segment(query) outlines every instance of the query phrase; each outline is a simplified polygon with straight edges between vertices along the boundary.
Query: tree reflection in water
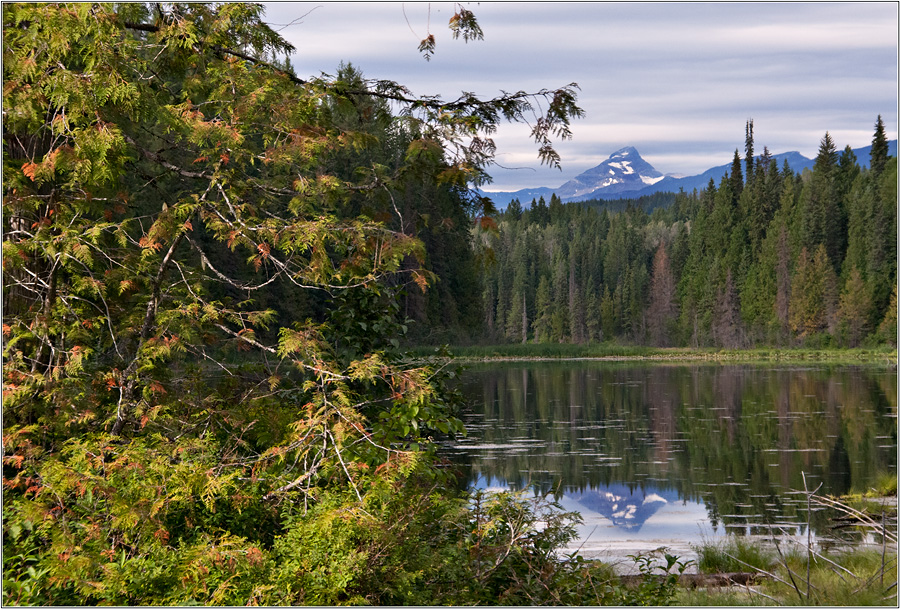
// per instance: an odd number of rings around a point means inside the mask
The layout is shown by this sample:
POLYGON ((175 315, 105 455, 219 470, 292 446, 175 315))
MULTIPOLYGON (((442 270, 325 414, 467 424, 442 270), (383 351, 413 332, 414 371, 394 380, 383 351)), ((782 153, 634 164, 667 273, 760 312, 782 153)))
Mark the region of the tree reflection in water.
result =
MULTIPOLYGON (((794 492, 803 489, 803 472, 813 488, 822 482, 821 493, 837 494, 868 487, 879 474, 897 472, 897 369, 873 366, 667 365, 578 361, 574 362, 493 364, 475 367, 465 373, 460 385, 471 406, 465 418, 469 434, 445 450, 463 469, 467 486, 488 478, 517 489, 532 485, 537 492, 551 492, 582 511, 593 511, 624 530, 637 531, 665 505, 692 502, 703 504, 711 527, 724 527, 735 534, 766 533, 775 525, 801 529, 806 521, 805 502, 794 492)), ((826 515, 814 512, 811 519, 815 531, 826 526, 826 515)))

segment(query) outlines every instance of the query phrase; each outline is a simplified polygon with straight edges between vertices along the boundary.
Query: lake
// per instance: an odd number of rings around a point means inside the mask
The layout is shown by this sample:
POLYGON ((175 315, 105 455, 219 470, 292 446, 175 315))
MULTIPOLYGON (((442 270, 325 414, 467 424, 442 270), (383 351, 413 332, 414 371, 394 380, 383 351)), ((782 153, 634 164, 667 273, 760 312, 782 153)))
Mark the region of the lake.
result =
POLYGON ((588 557, 616 558, 665 546, 681 556, 694 557, 691 545, 729 535, 770 536, 774 533, 806 539, 808 520, 812 538, 824 541, 831 533, 829 515, 815 509, 808 517, 804 488, 834 495, 868 488, 880 475, 897 473, 897 373, 895 367, 830 365, 688 365, 564 361, 552 362, 496 363, 472 366, 461 376, 460 387, 469 404, 463 418, 469 434, 443 450, 462 470, 470 488, 532 488, 536 492, 553 494, 565 509, 581 512, 584 522, 572 547, 588 557))

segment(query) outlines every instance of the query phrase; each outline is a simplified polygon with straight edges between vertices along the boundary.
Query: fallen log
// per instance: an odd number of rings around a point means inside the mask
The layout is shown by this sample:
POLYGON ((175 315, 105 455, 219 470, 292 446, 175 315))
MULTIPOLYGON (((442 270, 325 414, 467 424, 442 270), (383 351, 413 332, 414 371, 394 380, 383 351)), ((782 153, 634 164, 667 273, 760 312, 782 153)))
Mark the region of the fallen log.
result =
MULTIPOLYGON (((687 588, 723 587, 735 585, 751 585, 757 583, 765 577, 763 574, 746 572, 733 572, 731 573, 697 574, 681 574, 678 578, 678 585, 687 588)), ((666 577, 664 575, 655 574, 651 575, 620 575, 620 582, 629 587, 636 587, 648 577, 656 578, 661 581, 666 577)))

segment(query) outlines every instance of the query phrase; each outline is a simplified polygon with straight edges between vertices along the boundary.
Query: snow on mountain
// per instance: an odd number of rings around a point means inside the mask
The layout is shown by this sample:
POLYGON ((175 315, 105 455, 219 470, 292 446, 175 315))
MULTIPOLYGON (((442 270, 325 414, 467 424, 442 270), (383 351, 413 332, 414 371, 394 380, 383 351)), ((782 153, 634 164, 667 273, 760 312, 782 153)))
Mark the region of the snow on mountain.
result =
MULTIPOLYGON (((701 190, 707 186, 710 180, 717 184, 730 168, 730 163, 712 168, 698 175, 662 174, 645 161, 634 147, 625 147, 613 153, 608 159, 555 189, 547 187, 525 189, 514 192, 487 192, 482 194, 490 197, 498 208, 503 209, 512 199, 517 198, 525 205, 542 196, 548 201, 554 193, 565 202, 581 201, 589 199, 609 199, 634 198, 659 192, 671 192, 701 190)), ((786 163, 796 172, 801 172, 806 168, 812 168, 814 161, 794 151, 773 155, 779 169, 786 163)), ((868 167, 871 146, 853 150, 862 167, 868 167)), ((897 157, 897 140, 890 140, 888 154, 897 157)))
POLYGON ((616 194, 639 190, 662 179, 664 175, 643 159, 634 147, 625 147, 613 153, 607 160, 577 176, 556 190, 556 194, 564 200, 569 200, 592 197, 601 190, 606 194, 616 194))

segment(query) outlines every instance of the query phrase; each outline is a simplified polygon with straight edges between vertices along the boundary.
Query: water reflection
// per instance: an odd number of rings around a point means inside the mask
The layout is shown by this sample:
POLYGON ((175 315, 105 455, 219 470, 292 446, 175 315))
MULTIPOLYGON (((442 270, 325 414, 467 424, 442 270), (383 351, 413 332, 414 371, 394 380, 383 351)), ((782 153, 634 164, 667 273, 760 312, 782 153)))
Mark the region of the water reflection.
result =
MULTIPOLYGON (((805 500, 795 491, 822 485, 820 493, 839 494, 868 487, 880 473, 897 472, 897 377, 895 368, 838 366, 804 367, 615 364, 584 362, 488 365, 468 370, 461 387, 472 408, 465 418, 469 435, 446 450, 463 469, 469 486, 480 486, 488 480, 500 485, 555 493, 567 508, 600 518, 607 527, 630 534, 644 534, 649 523, 678 506, 699 516, 692 521, 696 537, 698 524, 719 535, 724 529, 735 534, 767 533, 773 527, 801 532, 807 519, 805 500)), ((812 513, 811 521, 815 530, 828 526, 824 514, 812 513)))
POLYGON ((577 493, 570 493, 569 497, 582 506, 582 511, 589 510, 605 517, 614 526, 625 531, 638 532, 651 516, 655 514, 663 507, 669 504, 672 499, 677 501, 678 497, 673 493, 659 492, 631 489, 623 485, 611 485, 600 489, 584 491, 577 493), (668 498, 661 496, 667 494, 668 498))

